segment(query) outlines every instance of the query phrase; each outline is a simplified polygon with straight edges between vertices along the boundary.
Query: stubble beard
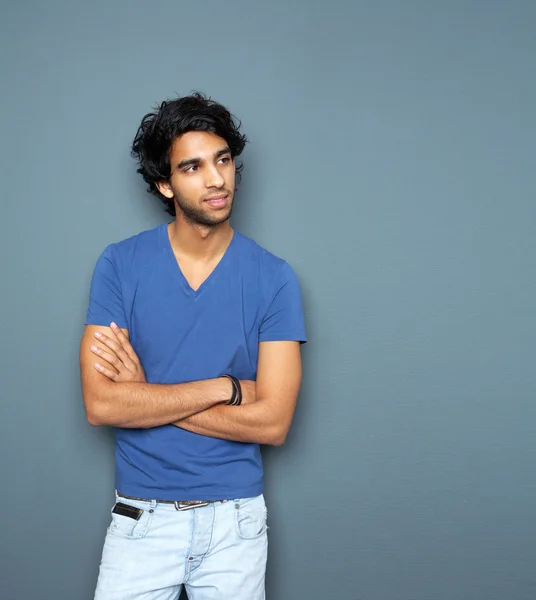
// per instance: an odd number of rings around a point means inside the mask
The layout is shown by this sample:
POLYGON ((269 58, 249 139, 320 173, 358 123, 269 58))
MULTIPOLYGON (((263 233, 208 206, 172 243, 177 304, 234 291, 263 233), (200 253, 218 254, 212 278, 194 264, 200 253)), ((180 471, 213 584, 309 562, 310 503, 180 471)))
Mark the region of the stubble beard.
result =
POLYGON ((180 211, 185 220, 190 224, 196 226, 200 226, 213 228, 229 220, 231 216, 234 203, 234 196, 232 199, 231 205, 223 215, 211 217, 205 211, 190 204, 177 194, 174 197, 176 212, 180 211))

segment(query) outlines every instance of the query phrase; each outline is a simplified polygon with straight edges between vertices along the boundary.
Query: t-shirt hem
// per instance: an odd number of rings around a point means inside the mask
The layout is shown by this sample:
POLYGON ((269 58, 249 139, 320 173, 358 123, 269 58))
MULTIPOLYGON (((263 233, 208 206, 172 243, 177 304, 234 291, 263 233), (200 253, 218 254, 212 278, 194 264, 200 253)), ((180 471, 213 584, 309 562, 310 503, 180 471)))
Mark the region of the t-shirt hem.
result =
POLYGON ((142 499, 151 500, 186 501, 209 500, 209 501, 224 500, 230 500, 255 497, 263 494, 264 490, 263 483, 257 485, 244 488, 228 489, 208 493, 204 492, 196 492, 181 490, 168 490, 164 491, 160 490, 135 488, 123 485, 117 485, 116 492, 120 495, 124 495, 142 499))
POLYGON ((306 343, 307 340, 305 334, 281 333, 268 333, 270 334, 259 335, 259 342, 268 341, 297 341, 301 343, 306 343))
POLYGON ((108 319, 94 317, 90 317, 85 319, 85 325, 93 325, 105 327, 110 327, 111 322, 115 322, 121 329, 128 329, 128 324, 121 318, 116 319, 112 318, 106 318, 108 319))

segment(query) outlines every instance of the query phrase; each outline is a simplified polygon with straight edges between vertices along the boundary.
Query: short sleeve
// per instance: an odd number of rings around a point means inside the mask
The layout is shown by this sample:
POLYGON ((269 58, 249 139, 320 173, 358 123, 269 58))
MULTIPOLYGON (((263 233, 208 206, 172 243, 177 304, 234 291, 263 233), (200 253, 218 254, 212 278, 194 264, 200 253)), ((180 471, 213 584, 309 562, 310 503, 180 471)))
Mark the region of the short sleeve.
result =
POLYGON ((298 279, 291 267, 285 262, 280 270, 278 280, 273 298, 259 328, 259 341, 298 341, 302 343, 306 343, 306 336, 301 291, 298 279))
POLYGON ((116 323, 120 328, 128 328, 123 302, 121 283, 117 267, 114 262, 111 246, 108 246, 100 256, 95 267, 91 283, 89 303, 86 320, 86 324, 109 326, 112 321, 116 323))

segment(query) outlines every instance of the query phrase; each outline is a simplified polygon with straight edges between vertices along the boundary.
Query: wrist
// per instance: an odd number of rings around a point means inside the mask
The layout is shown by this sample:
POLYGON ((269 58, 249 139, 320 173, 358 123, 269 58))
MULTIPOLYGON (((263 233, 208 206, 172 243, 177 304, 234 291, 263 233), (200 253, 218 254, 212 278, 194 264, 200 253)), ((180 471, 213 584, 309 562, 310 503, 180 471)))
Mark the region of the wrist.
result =
POLYGON ((218 384, 217 393, 216 391, 217 404, 221 404, 226 405, 229 401, 233 393, 233 383, 227 377, 221 376, 216 380, 218 384))
POLYGON ((228 400, 226 404, 232 406, 239 406, 242 402, 242 391, 240 381, 234 376, 230 374, 224 374, 223 377, 228 378, 232 385, 232 391, 230 399, 228 400))

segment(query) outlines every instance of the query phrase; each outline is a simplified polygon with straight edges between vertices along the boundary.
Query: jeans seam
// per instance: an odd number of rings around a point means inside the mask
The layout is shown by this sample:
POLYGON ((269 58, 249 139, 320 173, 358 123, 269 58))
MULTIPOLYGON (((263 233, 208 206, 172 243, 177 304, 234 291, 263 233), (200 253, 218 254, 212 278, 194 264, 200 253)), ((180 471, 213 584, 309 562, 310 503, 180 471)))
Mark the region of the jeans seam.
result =
POLYGON ((185 558, 184 571, 185 572, 184 579, 184 584, 189 580, 191 572, 191 567, 189 559, 191 555, 193 547, 195 531, 195 514, 195 510, 189 512, 194 513, 191 517, 190 520, 191 525, 190 538, 187 551, 185 558))

